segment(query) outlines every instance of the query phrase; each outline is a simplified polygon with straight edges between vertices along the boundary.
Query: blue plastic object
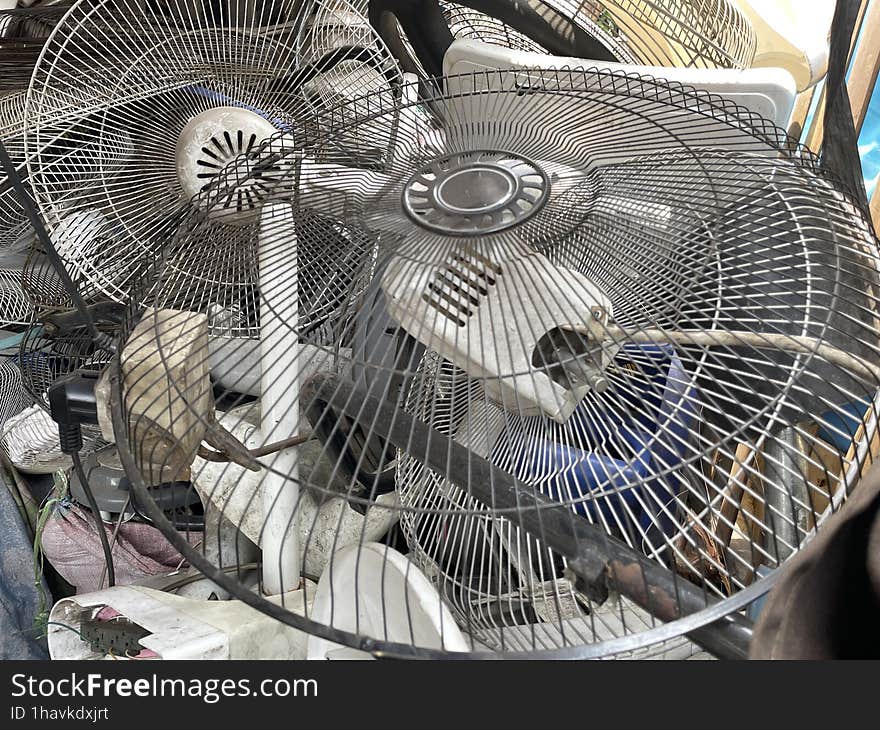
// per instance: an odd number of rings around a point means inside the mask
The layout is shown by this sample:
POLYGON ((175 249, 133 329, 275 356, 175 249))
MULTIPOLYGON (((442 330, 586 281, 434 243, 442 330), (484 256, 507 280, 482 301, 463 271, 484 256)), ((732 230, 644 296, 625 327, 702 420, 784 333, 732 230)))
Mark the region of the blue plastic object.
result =
MULTIPOLYGON (((764 607, 769 592, 763 594, 747 606, 746 613, 747 617, 754 622, 757 621, 764 607)), ((760 565, 756 570, 758 578, 763 578, 771 573, 772 569, 764 565, 760 565)))
POLYGON ((564 427, 540 425, 535 419, 524 419, 522 428, 506 434, 495 447, 495 458, 503 451, 507 459, 513 459, 515 475, 559 501, 572 502, 575 510, 596 520, 601 517, 640 545, 642 532, 650 545, 659 530, 668 537, 676 531, 674 498, 681 490, 681 476, 676 473, 688 448, 688 438, 696 413, 697 393, 692 376, 684 369, 672 346, 627 346, 617 359, 620 373, 628 373, 627 365, 637 367, 625 386, 613 385, 614 396, 582 403, 564 427), (595 449, 580 448, 571 444, 595 445, 595 449), (634 530, 633 516, 642 530, 634 530))
POLYGON ((39 335, 41 332, 41 328, 37 328, 37 329, 11 335, 0 340, 0 351, 15 348, 19 346, 24 338, 29 335, 39 335))
POLYGON ((833 445, 841 452, 847 452, 858 429, 862 425, 865 412, 866 412, 870 404, 868 400, 852 402, 842 405, 839 410, 829 411, 822 415, 823 424, 817 435, 825 441, 833 445))

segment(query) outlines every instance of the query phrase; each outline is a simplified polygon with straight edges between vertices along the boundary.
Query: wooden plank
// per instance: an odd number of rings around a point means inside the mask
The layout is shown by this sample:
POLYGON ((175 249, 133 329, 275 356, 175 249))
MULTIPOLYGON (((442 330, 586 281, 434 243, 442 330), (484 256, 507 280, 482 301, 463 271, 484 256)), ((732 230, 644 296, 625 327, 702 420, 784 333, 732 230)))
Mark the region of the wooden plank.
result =
MULTIPOLYGON (((857 455, 857 450, 858 444, 865 438, 866 425, 878 417, 872 405, 865 413, 861 423, 858 428, 852 443, 844 459, 844 474, 857 455)), ((880 428, 875 428, 871 442, 864 461, 860 466, 860 476, 863 476, 878 457, 880 457, 880 428)))
POLYGON ((861 130, 880 70, 880 1, 870 2, 862 24, 861 34, 862 38, 852 60, 852 70, 847 83, 855 128, 857 133, 861 130))
POLYGON ((747 464, 754 458, 752 448, 746 443, 738 443, 735 453, 734 462, 731 468, 727 485, 723 493, 720 515, 715 531, 717 540, 721 549, 727 548, 730 543, 734 524, 738 521, 743 494, 743 485, 747 477, 743 474, 747 464))
POLYGON ((870 199, 869 209, 875 232, 880 236, 880 197, 875 190, 870 199))
POLYGON ((839 451, 819 438, 817 434, 818 428, 817 424, 812 424, 810 429, 811 435, 811 445, 808 458, 807 474, 811 512, 809 516, 809 527, 815 526, 815 520, 822 515, 829 506, 832 496, 837 490, 842 480, 843 458, 839 451))
MULTIPOLYGON (((805 143, 808 148, 814 152, 818 153, 822 146, 824 134, 823 123, 826 99, 825 88, 823 85, 820 99, 806 136, 805 143)), ((850 58, 862 28, 865 15, 871 0, 862 0, 856 20, 855 26, 855 30, 851 39, 849 52, 850 58)))
POLYGON ((796 140, 800 140, 803 132, 803 128, 807 118, 817 88, 815 85, 800 93, 796 98, 792 113, 790 117, 788 128, 788 134, 796 140))

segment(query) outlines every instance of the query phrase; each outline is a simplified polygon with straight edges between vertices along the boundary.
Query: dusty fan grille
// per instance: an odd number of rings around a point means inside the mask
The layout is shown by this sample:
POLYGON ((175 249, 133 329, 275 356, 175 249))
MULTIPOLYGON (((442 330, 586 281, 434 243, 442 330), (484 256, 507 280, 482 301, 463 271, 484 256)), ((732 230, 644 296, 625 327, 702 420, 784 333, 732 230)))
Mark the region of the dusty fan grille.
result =
MULTIPOLYGON (((203 151, 191 159, 176 148, 189 123, 205 114, 209 123, 222 124, 222 109, 234 108, 259 118, 258 142, 275 130, 298 134, 298 120, 311 117, 317 110, 355 96, 399 83, 400 73, 363 18, 342 0, 326 8, 292 2, 264 3, 259 0, 239 0, 194 10, 174 5, 153 7, 134 2, 111 3, 104 0, 88 0, 75 6, 54 31, 33 74, 25 114, 29 173, 35 197, 63 256, 86 294, 126 302, 136 266, 173 229, 173 220, 217 168, 252 144, 253 129, 239 141, 240 126, 219 129, 213 135, 221 144, 217 161, 203 151)), ((236 191, 226 203, 229 214, 217 223, 234 225, 233 216, 247 216, 257 208, 258 184, 250 192, 236 191)), ((246 281, 248 265, 244 259, 222 260, 222 247, 213 258, 220 277, 234 276, 246 281)))
POLYGON ((0 94, 26 89, 32 71, 45 41, 54 27, 70 8, 71 3, 40 4, 30 7, 18 7, 10 9, 0 9, 0 94))
MULTIPOLYGON (((756 34, 749 21, 735 4, 727 0, 616 0, 601 2, 593 0, 543 0, 545 4, 594 37, 621 63, 648 65, 705 68, 749 68, 754 58, 757 45, 756 34)), ((501 20, 462 5, 443 1, 440 6, 450 30, 455 38, 481 41, 519 51, 543 53, 547 50, 534 40, 508 26, 501 20)), ((407 44, 410 55, 414 58, 412 48, 407 44)))
MULTIPOLYGON (((257 159, 287 161, 296 192, 281 187, 269 200, 290 213, 239 241, 250 256, 296 241, 304 265, 333 257, 328 241, 353 255, 356 275, 327 264, 328 288, 338 287, 343 315, 328 321, 320 341, 309 335, 316 300, 301 296, 295 322, 283 323, 303 348, 301 370, 321 359, 318 380, 303 382, 301 409, 318 433, 320 458, 286 483, 329 498, 343 494, 352 505, 370 506, 389 470, 395 475, 400 520, 411 553, 455 610, 459 625, 483 648, 588 656, 645 646, 733 613, 773 579, 760 576, 789 557, 845 499, 865 458, 864 439, 876 432, 878 260, 876 242, 862 210, 819 169, 813 157, 771 126, 728 101, 673 85, 607 72, 534 73, 525 94, 506 73, 486 74, 467 95, 436 95, 429 109, 380 94, 357 101, 362 118, 345 108, 315 119, 308 130, 332 129, 301 140, 296 150, 282 135, 257 150, 257 159), (417 346, 434 320, 400 326, 374 313, 371 337, 391 336, 392 359, 379 362, 358 341, 359 309, 370 303, 370 287, 385 287, 384 306, 392 306, 394 287, 434 271, 463 245, 462 237, 426 231, 404 213, 401 194, 414 171, 441 155, 471 151, 479 129, 479 149, 504 149, 534 161, 553 183, 545 206, 521 225, 467 242, 484 256, 500 256, 502 285, 524 307, 535 306, 576 273, 608 296, 606 390, 587 393, 567 420, 525 411, 494 375, 471 376, 433 345, 417 346), (632 604, 608 602, 574 578, 565 520, 638 566, 634 582, 667 580, 672 612, 629 625, 632 604), (539 252, 558 270, 551 279, 530 279, 538 270, 512 268, 517 256, 531 262, 539 252), (535 519, 561 505, 568 514, 536 529, 535 519), (494 474, 518 496, 513 504, 492 488, 494 474), (622 618, 611 630, 598 627, 610 609, 622 618)), ((208 213, 176 236, 145 282, 125 331, 157 308, 203 312, 233 291, 212 283, 194 293, 168 262, 200 257, 212 227, 208 213)), ((549 350, 537 350, 529 367, 503 376, 527 384, 546 374, 570 385, 580 376, 571 366, 591 350, 578 338, 596 323, 570 320, 549 350)), ((121 407, 115 417, 120 450, 139 489, 150 460, 137 386, 118 371, 121 407)), ((365 637, 316 624, 253 596, 178 539, 187 557, 228 590, 286 622, 351 646, 377 647, 365 637)), ((243 169, 254 169, 252 154, 220 174, 217 188, 205 191, 207 210, 229 192, 243 169)), ((607 569, 612 588, 637 601, 633 586, 611 560, 607 569)), ((529 334, 497 320, 485 347, 529 334)), ((421 306, 415 293, 402 296, 398 317, 421 306)), ((242 471, 229 488, 247 495, 253 487, 242 471)), ((396 647, 391 652, 432 654, 431 647, 396 647)), ((258 286, 252 293, 258 311, 269 311, 258 286)), ((189 384, 174 380, 168 394, 184 393, 189 384)), ((193 369, 209 355, 190 359, 193 369)))

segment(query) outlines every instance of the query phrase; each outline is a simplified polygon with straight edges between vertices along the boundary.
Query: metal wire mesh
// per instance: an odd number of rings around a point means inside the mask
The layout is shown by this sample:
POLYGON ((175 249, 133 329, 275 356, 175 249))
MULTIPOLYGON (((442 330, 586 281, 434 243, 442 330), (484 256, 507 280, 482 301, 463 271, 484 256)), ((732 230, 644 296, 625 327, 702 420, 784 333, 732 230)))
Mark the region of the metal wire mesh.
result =
POLYGON ((18 414, 32 403, 23 386, 20 370, 16 359, 7 357, 0 360, 0 394, 2 398, 0 402, 0 430, 10 418, 18 414))
POLYGON ((31 302, 27 297, 23 289, 23 276, 21 271, 14 268, 0 268, 0 325, 4 327, 29 324, 33 314, 33 307, 31 302))
POLYGON ((746 68, 750 66, 756 50, 756 35, 748 20, 734 3, 724 0, 690 0, 686 2, 675 0, 615 0, 598 3, 587 0, 570 4, 574 17, 583 14, 593 17, 608 30, 615 39, 620 39, 641 62, 648 65, 718 68, 746 68))
MULTIPOLYGON (((633 650, 687 632, 705 645, 735 645, 746 630, 737 610, 758 593, 767 573, 800 548, 852 489, 877 426, 877 243, 863 211, 818 166, 813 156, 762 119, 717 97, 658 81, 603 70, 452 78, 428 103, 413 101, 416 89, 374 94, 305 122, 295 142, 281 134, 228 165, 147 268, 124 330, 127 340, 117 370, 116 438, 136 486, 189 477, 209 510, 217 510, 263 549, 263 592, 281 594, 298 586, 303 566, 323 550, 325 573, 334 569, 327 543, 365 553, 364 521, 398 520, 410 566, 426 574, 438 593, 431 600, 456 620, 431 641, 418 634, 360 630, 322 612, 317 622, 250 593, 180 542, 192 561, 234 594, 289 623, 338 643, 408 654, 462 647, 449 632, 462 631, 470 650, 587 655, 633 650), (256 223, 221 244, 259 263, 246 288, 234 279, 204 278, 195 290, 181 273, 215 247, 225 199, 270 168, 273 174, 256 223), (261 336, 225 352, 214 331, 219 311, 224 321, 250 320, 261 336), (246 436, 241 413, 225 411, 244 396, 260 398, 246 436), (200 477, 217 458, 234 461, 200 477), (335 516, 305 506, 335 504, 335 516), (203 438, 220 450, 207 455, 203 438)), ((365 601, 390 612, 379 587, 365 601)), ((220 569, 240 560, 233 549, 220 569)))
POLYGON ((546 51, 540 44, 506 25, 500 20, 470 8, 452 3, 445 2, 441 4, 444 16, 454 37, 459 38, 487 42, 517 50, 542 53, 546 51))
MULTIPOLYGON (((616 0, 600 2, 593 0, 539 0, 528 4, 540 14, 555 13, 571 22, 597 40, 619 63, 700 68, 749 68, 754 58, 757 44, 755 31, 750 22, 735 4, 727 0, 616 0)), ((549 50, 537 40, 512 28, 500 19, 462 4, 441 1, 440 6, 454 38, 487 42, 519 51, 545 53, 549 50)), ((407 43, 409 54, 414 59, 417 55, 407 43)))
MULTIPOLYGON (((174 217, 227 161, 276 131, 295 132, 299 116, 313 114, 317 108, 397 83, 400 75, 364 20, 343 1, 319 5, 238 0, 213 6, 172 2, 162 5, 84 0, 67 15, 51 37, 33 74, 26 112, 28 168, 35 197, 61 253, 84 294, 125 301, 138 265, 174 226, 174 217)), ((250 265, 244 260, 224 260, 221 248, 213 258, 220 275, 244 276, 237 271, 250 265)), ((234 211, 248 213, 257 189, 228 203, 234 211)))
POLYGON ((0 8, 0 96, 15 91, 27 88, 31 73, 44 43, 54 27, 71 6, 69 2, 30 5, 31 7, 0 8))

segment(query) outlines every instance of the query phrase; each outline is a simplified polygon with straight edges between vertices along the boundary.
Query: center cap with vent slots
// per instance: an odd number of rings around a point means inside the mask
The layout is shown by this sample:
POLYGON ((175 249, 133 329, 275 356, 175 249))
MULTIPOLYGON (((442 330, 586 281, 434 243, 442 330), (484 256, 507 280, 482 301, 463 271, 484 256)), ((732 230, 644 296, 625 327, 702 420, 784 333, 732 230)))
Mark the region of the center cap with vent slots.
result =
MULTIPOLYGON (((175 153, 178 181, 186 198, 191 199, 215 181, 227 165, 240 156, 258 147, 262 141, 276 133, 276 128, 256 112, 236 107, 219 107, 204 111, 189 120, 181 132, 176 145, 175 153)), ((212 212, 222 213, 224 218, 245 220, 253 214, 264 196, 262 180, 248 179, 233 187, 231 194, 212 205, 212 212)), ((242 165, 240 171, 246 174, 249 170, 249 165, 242 165)))
POLYGON ((469 151, 446 156, 431 161, 410 178, 403 190, 403 207, 410 218, 420 226, 436 232, 452 235, 475 235, 498 232, 522 223, 541 209, 549 195, 550 183, 544 171, 536 164, 518 155, 499 151, 469 151))

